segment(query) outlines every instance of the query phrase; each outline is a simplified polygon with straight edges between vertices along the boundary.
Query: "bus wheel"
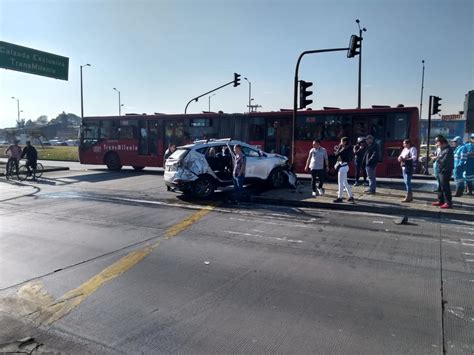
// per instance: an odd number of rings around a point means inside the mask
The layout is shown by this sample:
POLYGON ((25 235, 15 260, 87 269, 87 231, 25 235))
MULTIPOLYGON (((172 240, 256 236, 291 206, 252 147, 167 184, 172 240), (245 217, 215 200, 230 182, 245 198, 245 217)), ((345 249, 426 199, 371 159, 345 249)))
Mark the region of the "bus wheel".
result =
POLYGON ((270 174, 268 178, 268 183, 271 188, 273 188, 277 189, 283 187, 283 186, 285 182, 285 176, 281 169, 274 169, 270 174))
POLYGON ((135 171, 141 171, 145 168, 143 166, 132 166, 135 171))
POLYGON ((214 183, 212 178, 208 176, 203 176, 199 178, 192 184, 192 195, 197 198, 206 198, 210 196, 214 193, 215 189, 214 183))
POLYGON ((113 171, 117 171, 121 170, 122 167, 121 162, 119 157, 116 152, 112 152, 107 154, 104 160, 106 165, 108 169, 113 171))

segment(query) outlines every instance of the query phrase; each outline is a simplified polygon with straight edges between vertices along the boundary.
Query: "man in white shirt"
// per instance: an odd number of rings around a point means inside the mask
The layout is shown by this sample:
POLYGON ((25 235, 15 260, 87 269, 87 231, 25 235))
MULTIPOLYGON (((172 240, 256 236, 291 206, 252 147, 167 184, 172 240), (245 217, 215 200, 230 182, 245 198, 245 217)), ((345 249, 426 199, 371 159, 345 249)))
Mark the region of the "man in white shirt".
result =
POLYGON ((322 196, 324 193, 324 187, 323 189, 325 175, 329 170, 328 156, 325 148, 321 147, 320 140, 313 140, 313 148, 309 152, 308 157, 306 162, 305 171, 311 171, 312 181, 312 196, 316 197, 318 192, 322 196), (319 184, 316 190, 316 184, 319 179, 319 184))

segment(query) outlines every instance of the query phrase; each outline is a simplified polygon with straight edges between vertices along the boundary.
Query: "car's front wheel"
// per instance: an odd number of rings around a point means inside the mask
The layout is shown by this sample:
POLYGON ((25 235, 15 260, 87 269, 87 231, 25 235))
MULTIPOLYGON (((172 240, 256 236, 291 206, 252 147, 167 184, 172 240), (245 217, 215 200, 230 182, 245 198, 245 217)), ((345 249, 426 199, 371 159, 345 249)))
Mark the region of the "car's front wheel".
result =
POLYGON ((285 177, 286 179, 284 172, 280 169, 274 169, 270 174, 268 178, 268 183, 271 188, 273 188, 277 189, 283 187, 285 183, 285 177))
POLYGON ((214 193, 215 189, 215 187, 213 179, 209 176, 201 176, 193 183, 191 191, 192 191, 192 195, 197 198, 206 198, 210 196, 214 193))

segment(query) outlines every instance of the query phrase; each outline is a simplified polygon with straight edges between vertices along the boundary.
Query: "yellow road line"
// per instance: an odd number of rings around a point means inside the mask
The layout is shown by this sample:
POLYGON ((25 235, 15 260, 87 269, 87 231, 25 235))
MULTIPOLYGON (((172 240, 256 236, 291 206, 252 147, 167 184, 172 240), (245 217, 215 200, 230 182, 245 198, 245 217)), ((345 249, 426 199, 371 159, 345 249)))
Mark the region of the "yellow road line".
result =
MULTIPOLYGON (((142 260, 154 250, 160 243, 159 241, 155 244, 133 252, 123 257, 93 277, 88 280, 78 287, 68 292, 46 307, 42 307, 35 315, 35 320, 48 325, 60 319, 70 312, 107 282, 119 276, 127 271, 142 260)), ((179 223, 167 229, 164 235, 165 239, 170 239, 183 231, 212 211, 215 206, 211 208, 203 209, 186 218, 179 223)))

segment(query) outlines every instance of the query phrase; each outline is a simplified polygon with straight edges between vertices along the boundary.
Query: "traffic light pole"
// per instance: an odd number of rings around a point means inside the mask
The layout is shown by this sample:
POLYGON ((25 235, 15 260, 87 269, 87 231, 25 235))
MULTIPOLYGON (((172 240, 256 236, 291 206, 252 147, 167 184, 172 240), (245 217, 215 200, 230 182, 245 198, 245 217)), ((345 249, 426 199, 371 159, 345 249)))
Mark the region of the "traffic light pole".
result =
POLYGON ((428 118, 427 138, 427 143, 426 160, 426 164, 425 175, 429 175, 428 167, 429 165, 430 143, 431 123, 431 116, 432 104, 432 100, 433 96, 429 96, 428 118))
POLYGON ((292 124, 292 151, 291 153, 292 157, 291 161, 294 165, 295 153, 295 129, 297 110, 297 101, 298 83, 298 79, 299 67, 301 60, 304 55, 309 54, 328 52, 342 51, 346 51, 350 48, 345 48, 325 49, 317 50, 313 50, 302 52, 298 58, 295 70, 294 87, 293 113, 292 124))
POLYGON ((207 92, 190 100, 187 104, 185 108, 185 109, 184 113, 187 114, 187 109, 190 103, 194 101, 197 102, 199 98, 200 98, 220 89, 224 87, 234 83, 234 80, 231 81, 225 84, 207 92))

